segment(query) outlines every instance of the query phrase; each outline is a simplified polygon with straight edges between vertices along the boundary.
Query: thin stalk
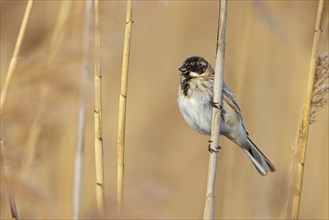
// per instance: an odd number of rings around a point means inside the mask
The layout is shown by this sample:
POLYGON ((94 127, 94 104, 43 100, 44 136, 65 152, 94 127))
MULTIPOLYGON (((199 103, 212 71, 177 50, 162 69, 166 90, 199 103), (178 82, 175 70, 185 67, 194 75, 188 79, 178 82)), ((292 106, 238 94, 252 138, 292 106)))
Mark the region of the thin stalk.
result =
POLYGON ((95 26, 95 50, 94 83, 95 96, 94 117, 94 137, 95 157, 96 179, 96 203, 98 212, 101 216, 105 216, 105 210, 104 187, 104 170, 103 149, 102 126, 102 78, 100 66, 100 30, 99 7, 99 0, 94 0, 95 26))
POLYGON ((78 123, 77 146, 75 157, 74 177, 73 198, 73 219, 79 219, 80 215, 81 197, 82 181, 83 159, 84 144, 85 122, 85 107, 81 104, 85 104, 81 102, 79 109, 78 123))
MULTIPOLYGON (((225 40, 226 28, 227 6, 227 0, 221 0, 220 5, 220 14, 218 34, 217 52, 215 69, 214 84, 214 92, 213 103, 222 103, 222 83, 224 74, 225 52, 225 40)), ((214 219, 215 199, 215 184, 217 164, 218 156, 218 152, 214 152, 209 154, 209 160, 208 175, 207 186, 206 199, 205 206, 203 214, 203 219, 214 219)), ((211 148, 215 149, 219 146, 220 126, 220 120, 221 110, 217 108, 213 108, 212 121, 211 144, 211 148)))
POLYGON ((17 220, 19 219, 18 215, 18 211, 17 210, 15 197, 13 192, 9 189, 8 190, 8 195, 9 199, 10 207, 11 212, 12 220, 17 220))
POLYGON ((12 220, 18 220, 18 212, 17 210, 15 196, 10 183, 10 176, 11 174, 9 166, 7 163, 5 156, 5 149, 4 144, 5 146, 4 140, 0 140, 0 146, 1 168, 1 172, 4 176, 4 184, 7 190, 8 197, 12 220))
POLYGON ((128 0, 127 3, 126 24, 124 45, 123 56, 122 72, 121 83, 121 89, 119 101, 119 113, 118 132, 117 167, 117 213, 119 217, 122 215, 123 196, 124 184, 124 159, 125 137, 126 113, 127 88, 128 80, 128 74, 129 58, 130 48, 131 30, 133 21, 132 20, 132 1, 128 0))
POLYGON ((10 61, 6 77, 1 91, 0 100, 0 112, 2 112, 3 106, 5 102, 7 95, 7 93, 12 76, 16 68, 20 53, 21 45, 23 41, 25 34, 28 22, 32 11, 33 1, 34 0, 29 0, 27 4, 22 22, 17 39, 13 53, 13 54, 10 61))
POLYGON ((310 119, 312 104, 312 96, 314 85, 314 78, 316 69, 320 37, 321 29, 321 21, 323 12, 324 2, 323 0, 319 0, 315 29, 312 48, 309 75, 305 105, 303 113, 303 117, 302 121, 298 135, 296 151, 297 152, 296 163, 293 169, 291 185, 289 196, 286 217, 288 219, 298 219, 300 206, 303 179, 305 162, 306 151, 310 119), (291 214, 289 210, 288 210, 291 205, 291 214))
MULTIPOLYGON (((85 126, 86 122, 86 104, 83 95, 80 100, 79 113, 78 120, 77 145, 75 159, 73 191, 73 219, 79 219, 80 215, 81 201, 82 177, 84 148, 85 126)), ((90 52, 90 47, 91 39, 90 35, 91 31, 90 29, 91 23, 92 5, 92 0, 86 1, 85 16, 85 23, 83 41, 83 64, 81 78, 82 83, 83 87, 85 86, 87 81, 90 70, 90 58, 89 60, 90 52)))

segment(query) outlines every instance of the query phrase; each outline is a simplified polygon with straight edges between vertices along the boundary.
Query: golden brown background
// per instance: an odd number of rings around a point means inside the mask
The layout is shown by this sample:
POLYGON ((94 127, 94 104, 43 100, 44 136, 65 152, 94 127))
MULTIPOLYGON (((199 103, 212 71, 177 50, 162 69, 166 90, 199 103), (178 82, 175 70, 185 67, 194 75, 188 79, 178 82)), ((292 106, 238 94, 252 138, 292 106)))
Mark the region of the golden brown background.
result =
MULTIPOLYGON (((124 218, 145 219, 201 219, 205 197, 208 160, 207 142, 209 138, 198 134, 188 127, 179 112, 176 101, 179 78, 178 66, 190 55, 201 55, 214 65, 217 33, 218 1, 135 1, 133 5, 133 20, 128 89, 125 168, 124 218)), ((276 166, 277 171, 264 178, 260 176, 246 156, 234 144, 221 137, 222 149, 219 154, 216 193, 216 217, 224 219, 279 219, 285 208, 292 155, 292 149, 296 136, 306 90, 317 5, 315 1, 229 1, 227 22, 225 80, 238 97, 243 113, 245 125, 254 141, 276 166)), ((52 1, 42 0, 35 3, 24 41, 18 67, 13 78, 4 110, 1 114, 1 136, 5 138, 5 157, 12 174, 11 184, 15 192, 18 211, 21 218, 66 219, 71 217, 71 199, 79 97, 87 99, 87 127, 85 143, 81 218, 96 218, 94 153, 93 142, 93 67, 88 83, 84 86, 81 79, 82 51, 84 20, 84 1, 74 1, 65 28, 59 31, 63 37, 56 53, 52 44, 61 37, 53 37, 62 1, 52 1), (40 132, 36 141, 36 155, 30 172, 24 172, 30 128, 38 116, 40 132)), ((116 201, 116 154, 118 111, 126 6, 126 1, 104 1, 100 2, 101 12, 101 65, 103 76, 103 115, 105 170, 105 186, 107 209, 110 217, 115 217, 116 201)), ((300 215, 300 219, 328 219, 328 107, 320 113, 317 123, 310 127, 300 215)), ((4 80, 27 1, 1 1, 1 86, 4 80)), ((323 19, 320 51, 328 51, 328 1, 326 1, 323 19)), ((1 181, 1 219, 9 219, 10 215, 6 191, 1 181)))

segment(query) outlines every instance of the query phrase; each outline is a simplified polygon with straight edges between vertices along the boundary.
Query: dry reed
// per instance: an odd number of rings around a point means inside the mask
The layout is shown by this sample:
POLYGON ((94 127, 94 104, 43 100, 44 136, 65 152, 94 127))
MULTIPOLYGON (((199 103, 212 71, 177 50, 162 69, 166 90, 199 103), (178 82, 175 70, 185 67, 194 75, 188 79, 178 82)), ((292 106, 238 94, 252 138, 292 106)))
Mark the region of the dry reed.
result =
MULTIPOLYGON (((73 204, 73 219, 79 219, 80 214, 81 202, 82 177, 84 149, 84 145, 86 117, 86 105, 83 95, 80 99, 80 104, 79 108, 78 119, 77 144, 75 158, 74 177, 73 196, 72 194, 73 204)), ((83 87, 85 86, 89 75, 90 69, 90 57, 89 59, 90 54, 91 36, 91 27, 90 29, 91 24, 92 4, 92 0, 87 0, 85 7, 85 23, 83 39, 83 65, 81 75, 81 80, 83 87)))
POLYGON ((0 141, 0 156, 1 172, 4 176, 4 180, 3 180, 5 187, 7 190, 8 197, 11 214, 12 220, 18 220, 18 212, 16 207, 16 203, 14 191, 12 189, 12 185, 10 181, 10 178, 8 178, 11 174, 9 165, 7 163, 5 155, 5 142, 2 138, 0 141))
MULTIPOLYGON (((217 50, 215 70, 214 83, 214 91, 213 103, 222 103, 222 83, 224 74, 225 52, 225 40, 226 28, 227 6, 227 0, 220 0, 220 17, 219 22, 217 50)), ((215 199, 215 184, 217 164, 218 156, 218 152, 214 152, 209 154, 209 162, 208 175, 207 186, 206 199, 205 206, 203 214, 203 219, 214 219, 215 199)), ((221 110, 218 108, 213 108, 212 122, 211 143, 211 148, 215 149, 219 146, 220 124, 220 118, 221 110)))
POLYGON ((314 84, 312 96, 312 100, 310 118, 310 122, 308 123, 312 124, 316 122, 318 113, 326 106, 328 105, 329 83, 329 60, 328 53, 323 53, 318 56, 316 64, 316 70, 314 78, 314 84))
POLYGON ((304 174, 305 160, 309 126, 312 118, 311 114, 313 109, 313 119, 318 111, 321 108, 315 107, 313 108, 312 105, 317 103, 319 99, 319 95, 321 96, 325 93, 321 92, 313 92, 318 91, 317 87, 322 84, 320 80, 318 84, 315 80, 323 79, 321 77, 316 77, 317 64, 320 64, 317 61, 321 29, 321 21, 324 3, 324 0, 319 0, 318 7, 315 29, 312 48, 308 82, 307 91, 302 121, 299 128, 296 146, 294 150, 295 157, 293 163, 293 167, 290 186, 287 210, 285 218, 288 219, 298 219, 300 206, 303 178, 304 174), (315 94, 317 97, 313 98, 315 94))
MULTIPOLYGON (((22 218, 37 218, 48 219, 46 218, 71 218, 71 199, 73 170, 72 165, 73 158, 72 152, 75 147, 73 144, 76 137, 76 123, 72 124, 69 119, 76 118, 76 113, 72 111, 76 106, 77 91, 80 87, 81 81, 80 77, 72 80, 73 75, 80 72, 76 71, 81 59, 81 55, 78 42, 81 40, 81 30, 84 30, 80 26, 83 22, 81 8, 85 2, 76 3, 70 13, 69 22, 65 24, 64 42, 60 46, 60 50, 56 57, 57 70, 53 71, 48 68, 43 68, 42 77, 41 79, 33 67, 34 63, 26 63, 24 59, 18 61, 16 70, 10 83, 7 99, 5 103, 4 110, 8 110, 5 116, 1 115, 4 128, 2 133, 8 137, 8 146, 6 143, 6 158, 10 166, 13 175, 9 179, 11 185, 15 193, 19 217, 22 218), (56 79, 49 81, 53 87, 49 88, 49 93, 45 95, 45 108, 41 116, 41 131, 37 140, 36 156, 33 161, 31 173, 29 179, 20 177, 17 173, 18 169, 25 166, 25 161, 21 161, 21 157, 27 150, 26 142, 28 133, 32 127, 31 125, 33 120, 30 116, 35 117, 39 114, 39 101, 42 95, 33 91, 40 91, 44 78, 56 79), (26 100, 26 96, 20 96, 22 82, 31 89, 25 95, 35 94, 38 100, 31 102, 22 109, 21 105, 26 100), (74 86, 76 90, 73 91, 74 98, 72 96, 72 89, 69 90, 63 89, 63 85, 57 85, 57 80, 65 81, 65 86, 74 86), (55 122, 52 118, 52 112, 65 108, 70 107, 60 115, 56 115, 56 120, 62 120, 55 122), (28 65, 28 70, 24 70, 19 73, 20 66, 24 67, 24 63, 28 65), (22 115, 20 111, 31 112, 27 115, 22 115), (65 66, 68 64, 72 65, 73 62, 75 69, 65 66), (70 57, 67 52, 72 53, 78 56, 70 57), (63 58, 68 61, 58 65, 63 58), (70 23, 76 27, 74 30, 70 28, 70 23), (54 102, 52 95, 56 94, 56 102, 54 102), (55 207, 49 206, 51 202, 55 203, 55 207), (72 38, 69 38, 69 33, 71 33, 70 37, 74 38, 72 46, 72 38), (61 97, 65 91, 65 99, 61 97), (51 211, 59 215, 55 217, 51 211), (71 77, 69 83, 66 77, 71 77), (51 133, 48 127, 49 123, 51 127, 51 133), (67 99, 70 92, 70 97, 69 102, 67 99), (78 20, 82 22, 77 25, 78 20), (43 76, 47 74, 50 76, 43 76)), ((185 139, 187 147, 174 149, 175 153, 173 157, 171 146, 182 140, 182 135, 189 136, 189 134, 185 134, 179 127, 181 125, 185 126, 181 120, 175 120, 179 115, 175 113, 176 105, 172 98, 175 94, 176 84, 169 80, 167 88, 157 87, 157 95, 163 97, 154 102, 154 106, 164 106, 160 103, 167 99, 169 108, 162 108, 150 109, 147 105, 140 106, 145 120, 141 121, 136 121, 136 117, 128 118, 128 122, 138 126, 141 130, 147 129, 152 137, 151 140, 139 135, 128 136, 133 140, 135 150, 140 153, 140 157, 133 157, 127 162, 127 154, 131 149, 129 145, 125 155, 126 163, 129 167, 125 166, 125 190, 123 211, 124 217, 139 219, 169 218, 170 216, 176 218, 186 218, 191 219, 200 217, 200 211, 194 197, 204 196, 202 188, 203 181, 198 180, 192 185, 186 186, 186 178, 176 178, 181 175, 181 171, 186 172, 187 177, 198 175, 202 177, 205 173, 195 171, 202 169, 203 160, 198 153, 200 149, 191 150, 188 148, 193 141, 198 140, 202 141, 202 137, 198 137, 191 139, 185 139), (166 118, 171 119, 159 124, 155 123, 154 116, 160 115, 165 115, 167 112, 166 118), (127 195, 131 188, 131 182, 127 182, 128 179, 136 179, 137 183, 132 183, 132 186, 136 186, 131 194, 127 195), (178 198, 173 204, 171 200, 178 191, 185 195, 178 198), (159 148, 152 147, 158 140, 164 140, 159 148), (180 155, 187 155, 186 161, 182 163, 180 155), (158 132, 159 129, 154 129, 150 132, 149 128, 156 128, 160 126, 162 132, 158 132), (171 137, 164 139, 163 132, 171 137), (151 167, 146 165, 148 163, 154 165, 151 167), (161 158, 157 158, 159 155, 161 151, 161 158), (151 195, 142 197, 140 195, 151 195), (149 109, 149 113, 144 111, 149 109), (168 161, 170 161, 170 166, 168 166, 168 161), (157 160, 155 164, 153 159, 157 160), (134 164, 138 166, 129 166, 134 164)), ((254 53, 254 57, 260 62, 267 59, 263 50, 259 50, 265 45, 261 42, 255 41, 255 35, 261 36, 271 45, 266 48, 266 51, 271 51, 271 61, 273 64, 269 70, 267 64, 265 68, 254 68, 259 65, 253 60, 241 60, 245 54, 246 44, 234 44, 243 52, 236 59, 228 59, 227 56, 235 54, 234 47, 226 46, 226 61, 225 72, 230 71, 230 68, 234 67, 233 74, 226 77, 229 82, 237 82, 234 87, 241 90, 236 93, 240 93, 241 99, 245 101, 245 97, 254 98, 256 97, 250 97, 250 90, 246 91, 240 89, 239 81, 234 80, 240 78, 240 72, 235 70, 236 68, 248 71, 254 71, 255 75, 252 81, 248 82, 248 87, 261 88, 267 85, 258 77, 272 74, 270 77, 274 86, 279 84, 284 88, 290 88, 289 83, 295 82, 296 87, 291 89, 296 96, 296 100, 300 99, 301 93, 296 94, 297 87, 300 88, 300 84, 293 74, 287 74, 283 83, 282 78, 282 74, 273 74, 279 72, 286 73, 281 66, 287 66, 289 71, 296 72, 296 66, 305 61, 305 53, 308 47, 305 47, 304 43, 305 38, 302 37, 303 41, 296 41, 296 49, 298 49, 293 60, 289 61, 289 53, 282 53, 292 51, 291 49, 279 46, 271 40, 272 35, 268 34, 267 29, 262 24, 253 26, 254 22, 258 23, 260 19, 255 19, 255 14, 251 13, 253 17, 249 23, 240 25, 247 30, 251 30, 250 42, 248 42, 248 49, 254 53), (287 61, 292 65, 280 65, 281 57, 277 57, 278 53, 285 55, 282 58, 287 61), (262 57, 259 56, 259 52, 261 52, 262 57), (259 44, 263 45, 259 48, 259 44)), ((204 31, 205 20, 212 20, 215 22, 217 11, 206 19, 196 19, 194 15, 200 10, 200 3, 183 4, 185 10, 188 12, 186 16, 182 16, 182 10, 175 5, 181 5, 182 3, 171 2, 161 8, 156 4, 150 7, 145 8, 145 4, 141 2, 139 10, 134 12, 134 16, 141 16, 146 12, 157 9, 161 12, 161 16, 157 16, 153 22, 143 22, 139 27, 141 36, 146 29, 152 27, 153 33, 163 30, 163 34, 153 36, 154 44, 158 42, 168 42, 164 45, 157 45, 161 47, 154 51, 154 56, 162 57, 167 55, 167 53, 176 54, 172 59, 168 60, 169 64, 158 70, 157 74, 153 74, 151 80, 159 80, 163 81, 165 74, 173 74, 168 71, 176 62, 180 52, 186 50, 186 45, 182 44, 186 36, 193 36, 193 38, 187 38, 186 42, 195 42, 195 28, 193 31, 186 23, 195 25, 204 31), (168 38, 167 31, 160 28, 167 23, 169 17, 176 21, 170 28, 176 37, 168 38), (169 51, 163 50, 168 44, 176 46, 169 51), (169 13, 162 13, 164 8, 169 13), (155 29, 151 26, 156 22, 155 29), (177 8, 177 10, 171 10, 177 8)), ((282 180, 284 172, 279 172, 275 175, 271 176, 272 180, 269 186, 263 185, 265 189, 259 189, 258 184, 254 184, 246 191, 243 186, 234 189, 218 188, 218 183, 222 183, 230 179, 233 187, 235 178, 241 180, 248 178, 254 171, 248 169, 242 176, 231 172, 225 167, 224 172, 216 174, 221 178, 216 182, 217 186, 216 193, 217 197, 216 209, 220 206, 225 205, 215 212, 215 216, 226 218, 238 218, 245 217, 250 219, 257 218, 275 218, 278 209, 283 206, 280 198, 277 194, 273 195, 273 189, 284 189, 282 180), (252 203, 248 203, 248 199, 254 191, 262 192, 263 197, 272 199, 270 208, 265 201, 259 198, 254 198, 252 203), (223 193, 227 194, 223 199, 223 193)), ((39 27, 23 39, 22 48, 29 48, 28 58, 30 58, 36 55, 36 50, 45 49, 53 38, 56 44, 58 44, 57 39, 61 36, 48 35, 49 30, 56 32, 56 28, 50 25, 56 18, 52 17, 58 15, 59 4, 50 1, 47 3, 42 3, 45 7, 33 8, 32 16, 34 19, 29 22, 27 31, 31 28, 39 27), (37 19, 41 14, 43 19, 37 19)), ((327 161, 321 149, 311 156, 317 158, 322 157, 322 162, 308 167, 309 171, 314 173, 311 175, 322 181, 309 181, 308 186, 312 189, 312 193, 307 193, 308 189, 306 187, 307 176, 304 177, 304 184, 301 214, 315 219, 320 218, 327 219, 328 215, 327 203, 328 197, 326 189, 326 174, 315 172, 318 165, 326 165, 327 161), (316 197, 319 205, 310 204, 310 209, 306 210, 302 210, 304 201, 311 199, 312 195, 316 197), (318 198, 319 194, 324 196, 318 198)), ((299 17, 305 13, 305 20, 312 20, 312 9, 315 3, 304 3, 296 4, 296 2, 287 3, 270 1, 265 3, 274 8, 274 12, 280 15, 280 21, 284 21, 289 20, 287 26, 293 39, 297 39, 300 34, 305 37, 304 33, 309 27, 309 23, 302 25, 298 23, 299 17), (292 13, 295 19, 291 19, 291 13, 288 15, 284 13, 287 5, 300 7, 292 13)), ((84 176, 83 185, 88 186, 89 189, 83 190, 82 196, 81 218, 94 219, 100 216, 96 215, 95 186, 95 180, 93 177, 95 170, 93 167, 94 154, 94 150, 91 145, 84 153, 85 162, 90 164, 90 166, 85 165, 84 176)), ((24 7, 27 2, 9 1, 6 3, 1 3, 5 10, 1 14, 1 19, 6 23, 2 26, 3 30, 1 35, 2 41, 1 57, 8 61, 6 53, 13 45, 17 37, 16 28, 18 32, 20 24, 15 21, 21 22, 21 18, 15 19, 9 20, 11 15, 22 9, 22 17, 25 9, 20 6, 24 7)), ((118 41, 115 37, 123 40, 119 33, 123 26, 117 21, 122 19, 122 11, 127 6, 111 1, 105 2, 101 0, 100 5, 101 9, 110 9, 116 12, 114 13, 101 14, 101 19, 105 19, 110 28, 102 29, 101 36, 102 47, 107 47, 118 41), (103 34, 110 36, 103 39, 103 34)), ((105 84, 110 83, 117 84, 115 81, 104 82, 105 79, 104 70, 109 68, 115 72, 122 66, 109 65, 113 62, 120 60, 120 47, 116 46, 117 47, 102 51, 102 58, 108 61, 101 65, 103 77, 103 88, 106 92, 106 103, 103 102, 103 112, 102 119, 104 120, 109 111, 105 111, 104 107, 111 108, 114 104, 110 101, 116 99, 111 95, 114 88, 104 88, 105 84)), ((289 126, 282 127, 282 121, 278 121, 274 114, 268 121, 270 128, 270 135, 263 133, 263 138, 268 139, 280 137, 282 143, 289 141, 291 135, 279 137, 284 133, 289 133, 293 128, 289 126)), ((6 187, 1 187, 2 191, 2 197, 1 218, 7 219, 11 218, 6 187)), ((235 29, 227 32, 227 41, 230 36, 230 42, 234 42, 239 43, 241 39, 235 36, 245 36, 244 31, 236 31, 240 28, 235 29)), ((275 112, 280 109, 276 107, 291 103, 291 99, 287 97, 279 100, 273 98, 270 107, 275 112)), ((145 83, 145 78, 140 76, 133 79, 133 83, 136 83, 142 86, 135 90, 139 95, 145 88, 151 87, 150 83, 145 83)), ((230 13, 238 19, 241 7, 241 3, 235 2, 230 2, 230 13)), ((283 168, 287 162, 286 157, 282 156, 282 150, 274 150, 273 157, 277 157, 277 163, 281 164, 283 168)), ((104 161, 109 162, 109 166, 110 172, 106 169, 106 176, 111 173, 116 174, 111 169, 116 169, 115 165, 109 159, 114 155, 105 153, 104 156, 104 161)), ((210 41, 202 42, 202 47, 198 44, 204 51, 206 46, 211 49, 203 52, 205 56, 210 56, 214 51, 211 47, 210 41)), ((327 125, 324 123, 318 123, 316 131, 317 135, 324 134, 327 130, 327 125)), ((318 147, 327 149, 327 142, 325 138, 320 139, 316 138, 317 145, 308 148, 318 147)), ((141 69, 142 75, 146 64, 138 59, 133 75, 141 69)), ((111 132, 103 130, 104 144, 109 140, 113 141, 111 132)), ((214 2, 208 2, 202 5, 208 12, 214 6, 214 2)), ((283 119, 287 125, 292 123, 293 117, 286 121, 286 116, 290 117, 285 111, 283 119)), ((239 155, 232 153, 230 155, 230 150, 236 150, 225 148, 229 154, 225 154, 225 161, 229 157, 239 155)), ((115 201, 110 199, 107 204, 110 209, 116 207, 115 201)), ((115 193, 115 188, 106 186, 105 191, 110 194, 115 193)), ((252 127, 258 121, 251 118, 247 123, 252 127)), ((90 133, 86 133, 87 138, 92 137, 94 130, 90 126, 90 133)), ((40 62, 44 63, 44 59, 34 60, 31 62, 37 62, 38 67, 40 62)), ((111 218, 115 218, 115 210, 109 213, 111 218)), ((142 47, 143 51, 153 52, 148 48, 142 47)), ((91 106, 87 109, 92 109, 94 103, 88 102, 91 106)), ((137 53, 142 52, 139 48, 135 48, 137 53)), ((149 99, 153 97, 148 92, 147 97, 149 99)), ((5 186, 4 182, 5 178, 2 178, 2 186, 5 186)), ((54 56, 53 49, 49 56, 54 56)), ((234 24, 238 24, 239 22, 231 20, 234 24)), ((21 57, 25 50, 21 49, 21 57)), ((219 157, 218 163, 223 162, 219 157)), ((222 135, 219 140, 224 141, 222 135)), ((111 174, 109 181, 113 181, 111 174)), ((5 76, 7 69, 2 73, 5 76)), ((312 112, 309 120, 312 121, 312 112)), ((86 140, 91 144, 92 140, 86 140)), ((321 167, 326 171, 327 167, 321 167)), ((258 120, 262 117, 260 113, 258 120)), ((92 91, 88 89, 88 94, 92 91)), ((200 39, 204 38, 201 34, 200 39)), ((113 121, 117 120, 114 116, 113 121)), ((135 31, 133 36, 135 40, 135 31)), ((147 61, 150 61, 146 55, 147 61)), ((281 144, 276 146, 280 148, 281 144)), ((69 1, 61 1, 64 3, 69 1)), ((151 69, 155 69, 153 65, 151 69)))
POLYGON ((23 41, 25 33, 29 20, 32 10, 33 4, 33 0, 29 0, 27 4, 22 22, 17 39, 13 53, 13 54, 10 61, 6 77, 4 82, 3 87, 1 90, 0 101, 0 112, 2 112, 3 108, 7 95, 7 94, 11 79, 16 68, 20 53, 21 45, 23 41))
MULTIPOLYGON (((310 119, 309 124, 312 124, 316 122, 318 113, 328 104, 329 92, 329 61, 327 52, 319 55, 316 62, 316 69, 314 79, 314 83, 311 101, 310 119)), ((285 218, 289 218, 296 219, 296 216, 293 217, 293 200, 298 194, 294 191, 296 186, 297 170, 298 158, 297 156, 300 156, 300 153, 296 147, 298 142, 301 137, 302 127, 302 122, 300 123, 298 134, 298 138, 294 147, 294 159, 292 162, 292 174, 290 182, 289 197, 287 201, 286 208, 285 218)), ((295 210, 294 215, 297 215, 295 210)))
POLYGON ((117 213, 119 217, 122 216, 123 195, 124 185, 124 159, 125 137, 126 113, 127 88, 128 80, 129 55, 130 51, 131 28, 133 23, 132 18, 132 1, 128 0, 127 3, 126 26, 125 33, 123 55, 122 71, 121 84, 121 89, 119 101, 119 114, 118 131, 117 168, 117 213))
POLYGON ((100 216, 105 216, 105 210, 104 187, 104 170, 103 147, 102 124, 102 77, 100 63, 100 30, 99 7, 99 0, 94 0, 95 28, 95 58, 94 75, 95 73, 94 80, 95 99, 94 114, 94 124, 95 122, 94 129, 95 158, 96 178, 96 203, 98 212, 100 216))

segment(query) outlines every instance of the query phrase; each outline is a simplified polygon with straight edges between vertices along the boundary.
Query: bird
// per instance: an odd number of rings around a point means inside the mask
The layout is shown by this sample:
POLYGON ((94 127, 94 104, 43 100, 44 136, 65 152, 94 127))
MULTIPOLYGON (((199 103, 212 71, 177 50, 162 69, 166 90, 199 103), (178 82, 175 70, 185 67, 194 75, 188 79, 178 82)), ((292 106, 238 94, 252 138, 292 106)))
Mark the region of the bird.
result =
MULTIPOLYGON (((203 57, 197 56, 194 56, 187 58, 179 69, 180 73, 180 81, 177 100, 180 112, 187 123, 191 128, 204 135, 211 136, 212 122, 212 115, 213 107, 220 108, 221 112, 220 135, 223 135, 241 148, 249 158, 257 170, 262 176, 266 176, 268 172, 273 172, 276 170, 274 166, 271 162, 254 143, 250 138, 249 135, 244 126, 240 107, 235 95, 223 81, 222 86, 222 101, 220 105, 213 102, 213 92, 214 70, 210 64, 203 57)), ((208 150, 212 153, 220 148, 212 149, 209 144, 208 150)))

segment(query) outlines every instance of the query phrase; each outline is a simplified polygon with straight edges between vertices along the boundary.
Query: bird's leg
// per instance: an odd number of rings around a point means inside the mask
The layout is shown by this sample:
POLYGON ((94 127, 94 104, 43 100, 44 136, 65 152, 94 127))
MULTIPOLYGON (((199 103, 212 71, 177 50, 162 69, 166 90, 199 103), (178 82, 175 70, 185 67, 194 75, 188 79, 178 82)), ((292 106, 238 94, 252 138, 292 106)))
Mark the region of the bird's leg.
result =
POLYGON ((210 140, 207 142, 209 142, 208 149, 209 152, 212 153, 220 151, 218 150, 221 149, 221 146, 219 146, 216 148, 215 149, 211 148, 211 143, 214 141, 210 140))
POLYGON ((211 100, 209 101, 211 106, 218 109, 222 110, 222 106, 218 104, 220 103, 217 102, 213 102, 215 101, 211 100))

